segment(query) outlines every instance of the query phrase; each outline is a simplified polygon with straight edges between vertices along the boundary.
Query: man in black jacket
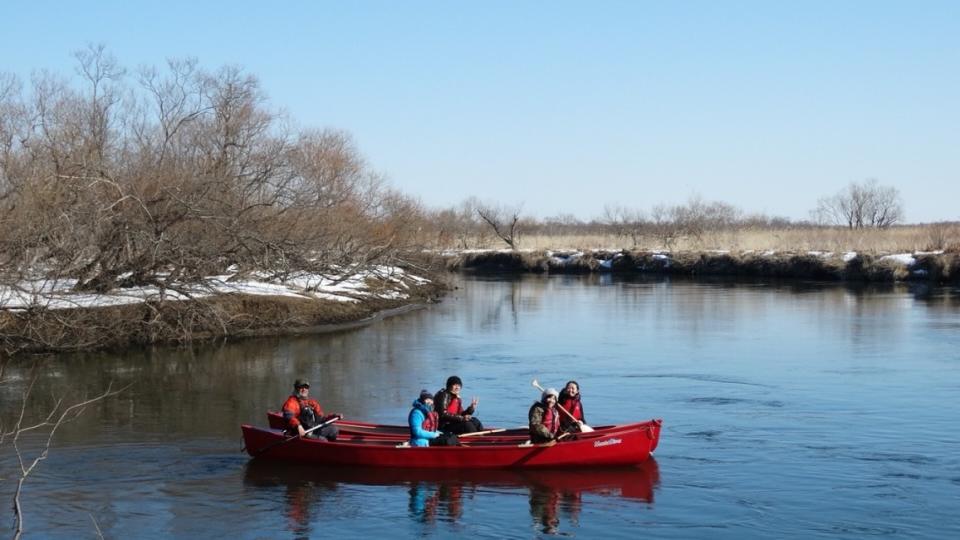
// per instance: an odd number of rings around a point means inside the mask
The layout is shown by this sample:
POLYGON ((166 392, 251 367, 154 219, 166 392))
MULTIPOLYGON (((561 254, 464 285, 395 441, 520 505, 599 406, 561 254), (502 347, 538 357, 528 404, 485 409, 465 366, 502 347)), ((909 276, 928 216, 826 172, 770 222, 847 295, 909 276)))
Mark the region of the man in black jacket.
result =
POLYGON ((440 430, 457 434, 469 433, 483 430, 482 424, 474 415, 479 401, 476 397, 472 398, 471 405, 464 410, 460 394, 462 387, 462 381, 456 374, 447 379, 445 388, 439 391, 434 398, 434 409, 438 412, 440 430))

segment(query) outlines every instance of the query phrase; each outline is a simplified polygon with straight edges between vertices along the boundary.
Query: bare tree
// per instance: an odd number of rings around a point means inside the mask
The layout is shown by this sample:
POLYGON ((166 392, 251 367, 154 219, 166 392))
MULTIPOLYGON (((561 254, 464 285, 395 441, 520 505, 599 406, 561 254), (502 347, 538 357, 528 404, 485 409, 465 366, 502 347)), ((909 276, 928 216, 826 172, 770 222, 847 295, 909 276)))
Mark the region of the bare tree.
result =
MULTIPOLYGON (((16 479, 16 488, 13 496, 14 526, 14 540, 20 540, 25 530, 25 514, 21 499, 24 487, 29 477, 49 455, 57 431, 65 424, 79 417, 87 407, 110 397, 115 396, 126 390, 130 385, 117 389, 110 383, 104 391, 96 396, 85 398, 69 406, 64 406, 63 399, 58 399, 53 407, 35 422, 27 423, 28 407, 34 387, 39 377, 39 363, 35 363, 30 376, 21 394, 21 402, 19 411, 10 426, 5 425, 0 416, 0 446, 9 441, 16 457, 17 470, 14 475, 16 479), (23 447, 23 436, 40 434, 38 446, 30 458, 23 447)), ((8 384, 4 377, 8 360, 0 360, 0 385, 8 384)), ((99 527, 91 514, 90 516, 99 534, 99 527)))
POLYGON ((495 235, 507 244, 511 250, 516 250, 519 242, 519 233, 518 226, 521 216, 522 205, 508 207, 508 206, 489 204, 481 204, 476 207, 476 210, 481 219, 488 224, 493 231, 495 235))
MULTIPOLYGON (((54 283, 70 283, 76 292, 105 293, 126 287, 153 286, 160 291, 150 305, 157 309, 145 325, 171 324, 157 315, 165 307, 169 290, 189 298, 208 284, 208 277, 231 273, 237 279, 255 272, 281 279, 298 270, 341 277, 385 264, 400 264, 416 242, 423 212, 418 202, 389 188, 382 176, 368 168, 349 134, 335 130, 295 130, 288 119, 269 109, 258 79, 233 66, 206 72, 193 60, 170 60, 164 69, 142 68, 132 81, 103 46, 92 46, 76 54, 78 77, 73 81, 42 73, 34 77, 27 93, 13 76, 0 75, 0 286, 29 295, 25 282, 48 291, 54 283)), ((6 331, 0 333, 4 349, 57 348, 67 340, 33 331, 83 327, 82 318, 46 309, 39 294, 33 308, 4 319, 17 321, 23 340, 14 343, 6 331)), ((197 301, 188 320, 203 320, 226 328, 228 315, 197 301)), ((144 329, 144 336, 170 336, 169 332, 144 329)))
POLYGON ((675 221, 671 207, 661 204, 653 207, 651 214, 651 229, 659 241, 661 246, 668 250, 672 250, 682 233, 680 225, 675 221))
POLYGON ((470 197, 455 206, 435 211, 430 218, 429 226, 435 229, 436 242, 438 247, 452 247, 460 249, 466 249, 485 245, 488 237, 487 226, 477 214, 476 207, 480 204, 475 197, 470 197))
POLYGON ((820 223, 846 226, 851 229, 858 229, 871 227, 886 228, 899 222, 903 216, 902 204, 899 191, 891 186, 881 186, 876 179, 870 179, 864 182, 852 182, 845 188, 835 195, 819 199, 817 207, 812 213, 815 220, 820 223))
POLYGON ((643 211, 625 206, 615 205, 605 206, 602 220, 604 224, 611 228, 617 238, 629 237, 631 241, 631 247, 635 247, 639 245, 640 240, 647 225, 643 211))

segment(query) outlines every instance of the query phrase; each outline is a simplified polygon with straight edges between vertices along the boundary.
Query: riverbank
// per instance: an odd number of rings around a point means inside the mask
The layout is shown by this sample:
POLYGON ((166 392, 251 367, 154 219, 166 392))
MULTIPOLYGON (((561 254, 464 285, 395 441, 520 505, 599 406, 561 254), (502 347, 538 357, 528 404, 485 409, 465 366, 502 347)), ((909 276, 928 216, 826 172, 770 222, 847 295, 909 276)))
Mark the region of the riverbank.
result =
POLYGON ((378 319, 439 301, 449 287, 436 275, 424 276, 407 273, 402 268, 381 268, 344 277, 324 277, 304 274, 277 279, 262 277, 236 280, 231 276, 216 276, 204 282, 161 291, 153 287, 128 288, 97 295, 71 292, 71 280, 23 283, 18 289, 0 289, 0 355, 98 349, 120 349, 131 346, 256 336, 318 333, 344 330, 370 323, 378 319))
POLYGON ((650 274, 692 276, 731 276, 753 278, 785 278, 836 281, 891 282, 900 281, 923 281, 935 283, 960 283, 960 252, 875 253, 843 252, 712 251, 670 252, 666 251, 594 250, 543 250, 539 251, 479 250, 465 250, 457 252, 448 251, 442 255, 447 270, 477 273, 537 273, 578 274, 595 273, 650 274))

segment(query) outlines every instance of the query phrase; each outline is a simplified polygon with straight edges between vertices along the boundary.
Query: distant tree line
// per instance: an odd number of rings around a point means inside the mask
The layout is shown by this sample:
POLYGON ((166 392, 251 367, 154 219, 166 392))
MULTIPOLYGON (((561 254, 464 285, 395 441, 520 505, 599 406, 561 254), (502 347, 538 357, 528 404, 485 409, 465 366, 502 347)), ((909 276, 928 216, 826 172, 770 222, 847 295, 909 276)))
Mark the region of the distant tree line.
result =
POLYGON ((565 214, 539 219, 523 215, 521 205, 508 206, 471 197, 451 208, 428 211, 430 228, 434 235, 434 243, 439 246, 464 249, 489 246, 500 241, 511 250, 520 247, 523 236, 575 236, 592 235, 613 237, 621 241, 624 247, 636 247, 644 243, 672 249, 682 240, 695 244, 700 243, 707 232, 740 231, 748 229, 767 230, 844 226, 853 229, 872 228, 885 229, 902 221, 903 211, 898 191, 894 188, 879 185, 874 179, 861 183, 852 183, 836 195, 820 199, 817 208, 811 212, 812 220, 792 220, 788 218, 758 214, 748 214, 734 205, 720 201, 707 201, 696 195, 681 204, 656 204, 648 210, 622 204, 608 205, 601 216, 585 220, 571 214, 565 214))

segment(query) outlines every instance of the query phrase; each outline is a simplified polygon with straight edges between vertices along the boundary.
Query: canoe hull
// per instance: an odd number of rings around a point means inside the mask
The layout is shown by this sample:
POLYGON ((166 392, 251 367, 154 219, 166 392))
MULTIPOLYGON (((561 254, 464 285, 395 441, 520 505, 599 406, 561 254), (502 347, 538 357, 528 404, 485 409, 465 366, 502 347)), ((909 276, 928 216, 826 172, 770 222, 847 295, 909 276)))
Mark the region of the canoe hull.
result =
MULTIPOLYGON (((337 424, 342 441, 355 442, 378 439, 403 441, 409 439, 409 428, 405 426, 376 424, 363 422, 340 420, 337 424)), ((655 419, 638 423, 621 425, 601 426, 594 426, 595 433, 601 433, 628 428, 651 428, 654 436, 651 452, 656 449, 659 440, 661 420, 655 419)), ((529 430, 525 428, 515 428, 480 436, 483 440, 500 441, 516 441, 521 442, 529 438, 529 430)), ((266 413, 270 428, 281 430, 285 428, 285 423, 280 413, 272 411, 266 413)))
POLYGON ((243 425, 242 429, 247 451, 252 457, 322 465, 436 469, 558 468, 637 465, 648 459, 659 433, 659 423, 636 427, 629 426, 600 433, 580 434, 576 440, 564 441, 551 446, 539 445, 523 446, 514 442, 471 442, 464 446, 414 448, 397 446, 396 441, 342 442, 330 442, 314 439, 286 439, 280 430, 272 430, 243 425))

